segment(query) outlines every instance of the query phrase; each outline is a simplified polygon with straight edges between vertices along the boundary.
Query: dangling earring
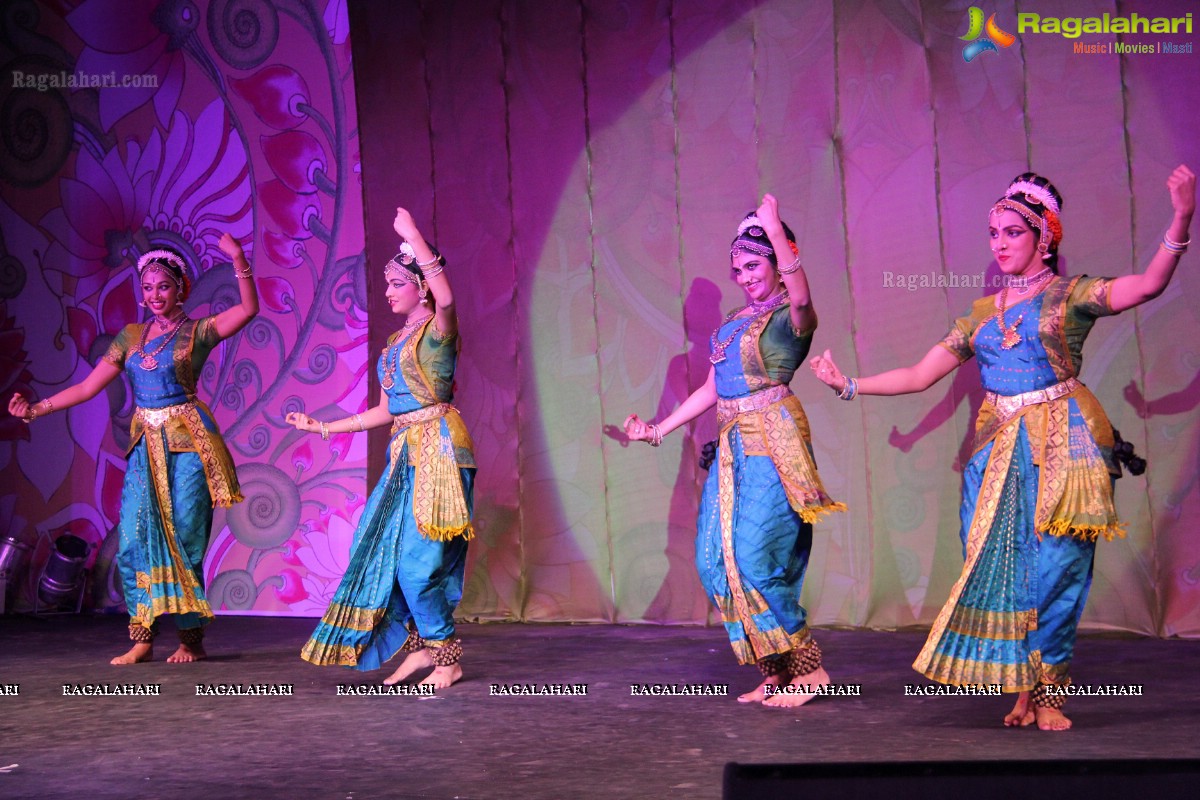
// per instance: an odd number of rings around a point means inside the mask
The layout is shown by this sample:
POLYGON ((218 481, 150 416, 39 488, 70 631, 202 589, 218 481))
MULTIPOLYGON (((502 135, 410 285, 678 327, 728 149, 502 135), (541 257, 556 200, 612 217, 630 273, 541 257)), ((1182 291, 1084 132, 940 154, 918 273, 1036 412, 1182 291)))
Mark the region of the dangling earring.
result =
POLYGON ((1045 252, 1041 257, 1043 261, 1049 261, 1053 256, 1053 254, 1049 252, 1045 252))
POLYGON ((428 295, 427 283, 421 282, 417 285, 419 285, 419 300, 422 304, 426 302, 428 295))

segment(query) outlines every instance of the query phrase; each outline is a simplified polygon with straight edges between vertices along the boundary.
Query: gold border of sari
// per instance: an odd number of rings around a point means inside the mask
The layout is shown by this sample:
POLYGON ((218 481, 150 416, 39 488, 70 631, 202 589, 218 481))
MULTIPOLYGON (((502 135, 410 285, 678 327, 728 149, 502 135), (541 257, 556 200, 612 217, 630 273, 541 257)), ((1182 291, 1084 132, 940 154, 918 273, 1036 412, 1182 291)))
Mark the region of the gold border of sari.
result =
MULTIPOLYGON (((955 685, 982 684, 1000 684, 1021 691, 1032 687, 1038 671, 1034 664, 1007 664, 966 660, 940 655, 936 651, 958 610, 958 601, 977 564, 993 525, 1015 448, 1020 421, 1020 417, 1012 420, 996 434, 983 479, 973 518, 968 531, 965 563, 959 577, 952 587, 950 595, 937 615, 924 645, 913 665, 914 669, 934 681, 955 685)), ((1036 609, 1030 618, 1013 614, 1009 619, 988 618, 983 625, 1013 626, 1022 623, 1036 628, 1036 609)), ((1006 639, 1022 639, 1025 635, 1014 628, 999 637, 1006 639)), ((959 627, 971 620, 957 620, 959 627)))
MULTIPOLYGON (((166 614, 196 613, 205 618, 214 617, 210 604, 204 599, 197 596, 195 590, 201 586, 195 572, 184 565, 173 522, 173 510, 165 436, 160 429, 151 429, 151 435, 144 435, 147 448, 147 464, 156 498, 164 537, 171 562, 170 566, 153 566, 149 574, 146 588, 151 599, 151 620, 139 620, 143 610, 140 605, 135 620, 147 625, 159 616, 166 614), (177 584, 181 589, 183 598, 180 602, 174 595, 156 596, 152 589, 153 584, 177 584)), ((143 572, 137 576, 140 586, 143 572)))

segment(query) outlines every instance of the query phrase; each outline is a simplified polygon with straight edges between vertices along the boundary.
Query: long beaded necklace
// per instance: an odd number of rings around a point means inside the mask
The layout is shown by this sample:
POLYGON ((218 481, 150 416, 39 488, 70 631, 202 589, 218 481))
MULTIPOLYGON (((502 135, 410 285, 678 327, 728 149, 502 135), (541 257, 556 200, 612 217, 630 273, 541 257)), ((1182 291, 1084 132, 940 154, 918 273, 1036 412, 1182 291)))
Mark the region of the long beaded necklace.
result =
MULTIPOLYGON (((997 321, 1002 333, 1001 348, 1007 350, 1011 349, 1023 341, 1018 329, 1024 317, 1023 311, 1011 326, 1007 325, 1005 319, 1005 313, 1008 307, 1007 296, 1009 287, 1007 285, 1001 290, 999 311, 997 321)), ((1047 278, 1053 274, 1052 269, 1046 268, 1027 281, 1026 288, 1031 289, 1037 286, 1037 292, 1033 292, 1028 296, 1033 297, 1048 284, 1047 278)))
POLYGON ((170 344, 184 323, 188 318, 186 314, 181 314, 163 338, 163 340, 152 352, 148 353, 144 350, 148 340, 148 335, 152 327, 152 323, 148 322, 144 325, 141 337, 136 351, 141 357, 140 367, 148 372, 155 369, 160 365, 156 357, 170 344))
POLYGON ((781 306, 788 300, 788 294, 785 290, 779 294, 762 301, 753 301, 746 306, 730 312, 719 327, 713 333, 710 340, 711 352, 709 359, 713 366, 727 359, 726 351, 736 338, 742 334, 755 320, 781 306), (718 336, 721 327, 730 322, 748 308, 752 311, 747 317, 744 322, 736 327, 726 339, 720 340, 718 336))
POLYGON ((383 389, 390 390, 395 384, 394 376, 399 363, 399 353, 405 340, 419 327, 432 317, 431 313, 414 320, 408 321, 400 330, 394 345, 384 348, 382 352, 384 359, 384 373, 380 384, 383 389))

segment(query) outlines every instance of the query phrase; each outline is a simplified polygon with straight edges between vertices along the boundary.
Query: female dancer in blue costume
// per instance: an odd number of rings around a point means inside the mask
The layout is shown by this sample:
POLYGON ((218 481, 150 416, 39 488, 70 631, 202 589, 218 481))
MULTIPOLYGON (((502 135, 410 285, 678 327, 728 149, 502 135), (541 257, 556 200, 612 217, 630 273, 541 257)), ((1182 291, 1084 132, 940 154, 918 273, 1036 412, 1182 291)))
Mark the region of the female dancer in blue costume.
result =
POLYGON ((472 442, 456 409, 450 404, 459 345, 458 325, 444 259, 426 243, 407 210, 399 208, 393 226, 403 240, 400 253, 385 265, 386 297, 393 311, 406 317, 404 326, 390 337, 377 366, 382 389, 379 404, 365 412, 325 424, 295 411, 286 420, 300 430, 328 435, 391 425, 391 441, 385 474, 370 495, 353 540, 350 563, 327 611, 300 656, 317 665, 341 665, 363 670, 376 670, 401 650, 409 655, 384 683, 395 684, 421 669, 434 668, 421 683, 442 689, 461 679, 461 641, 455 637, 453 612, 461 596, 468 538, 472 537, 471 511, 475 465, 472 442))
POLYGON ((846 509, 829 498, 821 484, 811 450, 809 427, 803 408, 786 385, 807 354, 818 321, 792 233, 780 219, 777 200, 768 193, 759 208, 742 221, 730 250, 732 277, 745 291, 749 304, 731 313, 712 337, 711 368, 705 384, 658 424, 647 424, 633 414, 623 424, 629 438, 659 445, 663 437, 717 405, 720 432, 717 463, 706 479, 698 519, 696 563, 705 592, 721 614, 736 657, 741 664, 757 664, 765 679, 757 688, 738 697, 740 702, 761 702, 769 706, 799 706, 816 695, 808 690, 830 683, 798 599, 811 550, 812 523, 825 513, 846 509))
POLYGON ((1175 213, 1161 245, 1143 274, 1117 278, 1059 277, 1056 273, 1062 199, 1049 181, 1030 173, 1019 176, 989 212, 991 249, 1003 273, 1014 280, 996 295, 982 298, 917 365, 858 379, 844 378, 827 351, 810 362, 817 377, 849 400, 857 394, 896 395, 925 390, 975 354, 986 393, 977 422, 974 454, 964 470, 961 518, 965 566, 913 667, 932 680, 953 685, 999 685, 1019 696, 1004 725, 1065 731, 1072 723, 1062 713, 1077 625, 1090 587, 1096 539, 1122 534, 1113 505, 1112 477, 1120 474, 1112 455, 1113 430, 1096 399, 1078 380, 1083 342, 1098 317, 1116 314, 1160 295, 1166 287, 1186 246, 1188 229, 1195 207, 1195 176, 1182 165, 1166 181, 1175 213))
POLYGON ((118 666, 150 660, 159 616, 171 613, 179 632, 180 645, 167 662, 189 662, 204 659, 203 629, 214 617, 204 593, 201 572, 215 506, 228 507, 242 499, 232 461, 209 408, 196 397, 196 377, 215 346, 241 329, 258 313, 258 298, 250 267, 238 242, 227 232, 218 245, 232 261, 240 292, 240 304, 213 316, 192 320, 182 308, 190 287, 187 264, 180 254, 170 249, 151 250, 140 257, 137 265, 143 304, 153 315, 149 322, 127 325, 115 338, 102 359, 84 381, 31 405, 18 393, 9 403, 9 412, 28 421, 90 400, 124 371, 132 387, 136 407, 131 426, 131 441, 121 503, 117 562, 130 621, 131 650, 110 661, 118 666))

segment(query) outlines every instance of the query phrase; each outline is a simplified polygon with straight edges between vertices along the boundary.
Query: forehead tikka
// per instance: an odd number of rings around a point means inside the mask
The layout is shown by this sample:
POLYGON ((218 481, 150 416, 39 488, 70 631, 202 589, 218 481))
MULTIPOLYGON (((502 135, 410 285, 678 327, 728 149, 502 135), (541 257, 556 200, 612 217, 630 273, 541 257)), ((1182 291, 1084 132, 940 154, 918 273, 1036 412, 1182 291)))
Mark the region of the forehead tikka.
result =
POLYGON ((737 239, 731 248, 730 253, 731 260, 735 259, 739 251, 744 251, 752 253, 761 257, 771 257, 774 253, 774 249, 770 247, 751 240, 743 239, 737 239))

